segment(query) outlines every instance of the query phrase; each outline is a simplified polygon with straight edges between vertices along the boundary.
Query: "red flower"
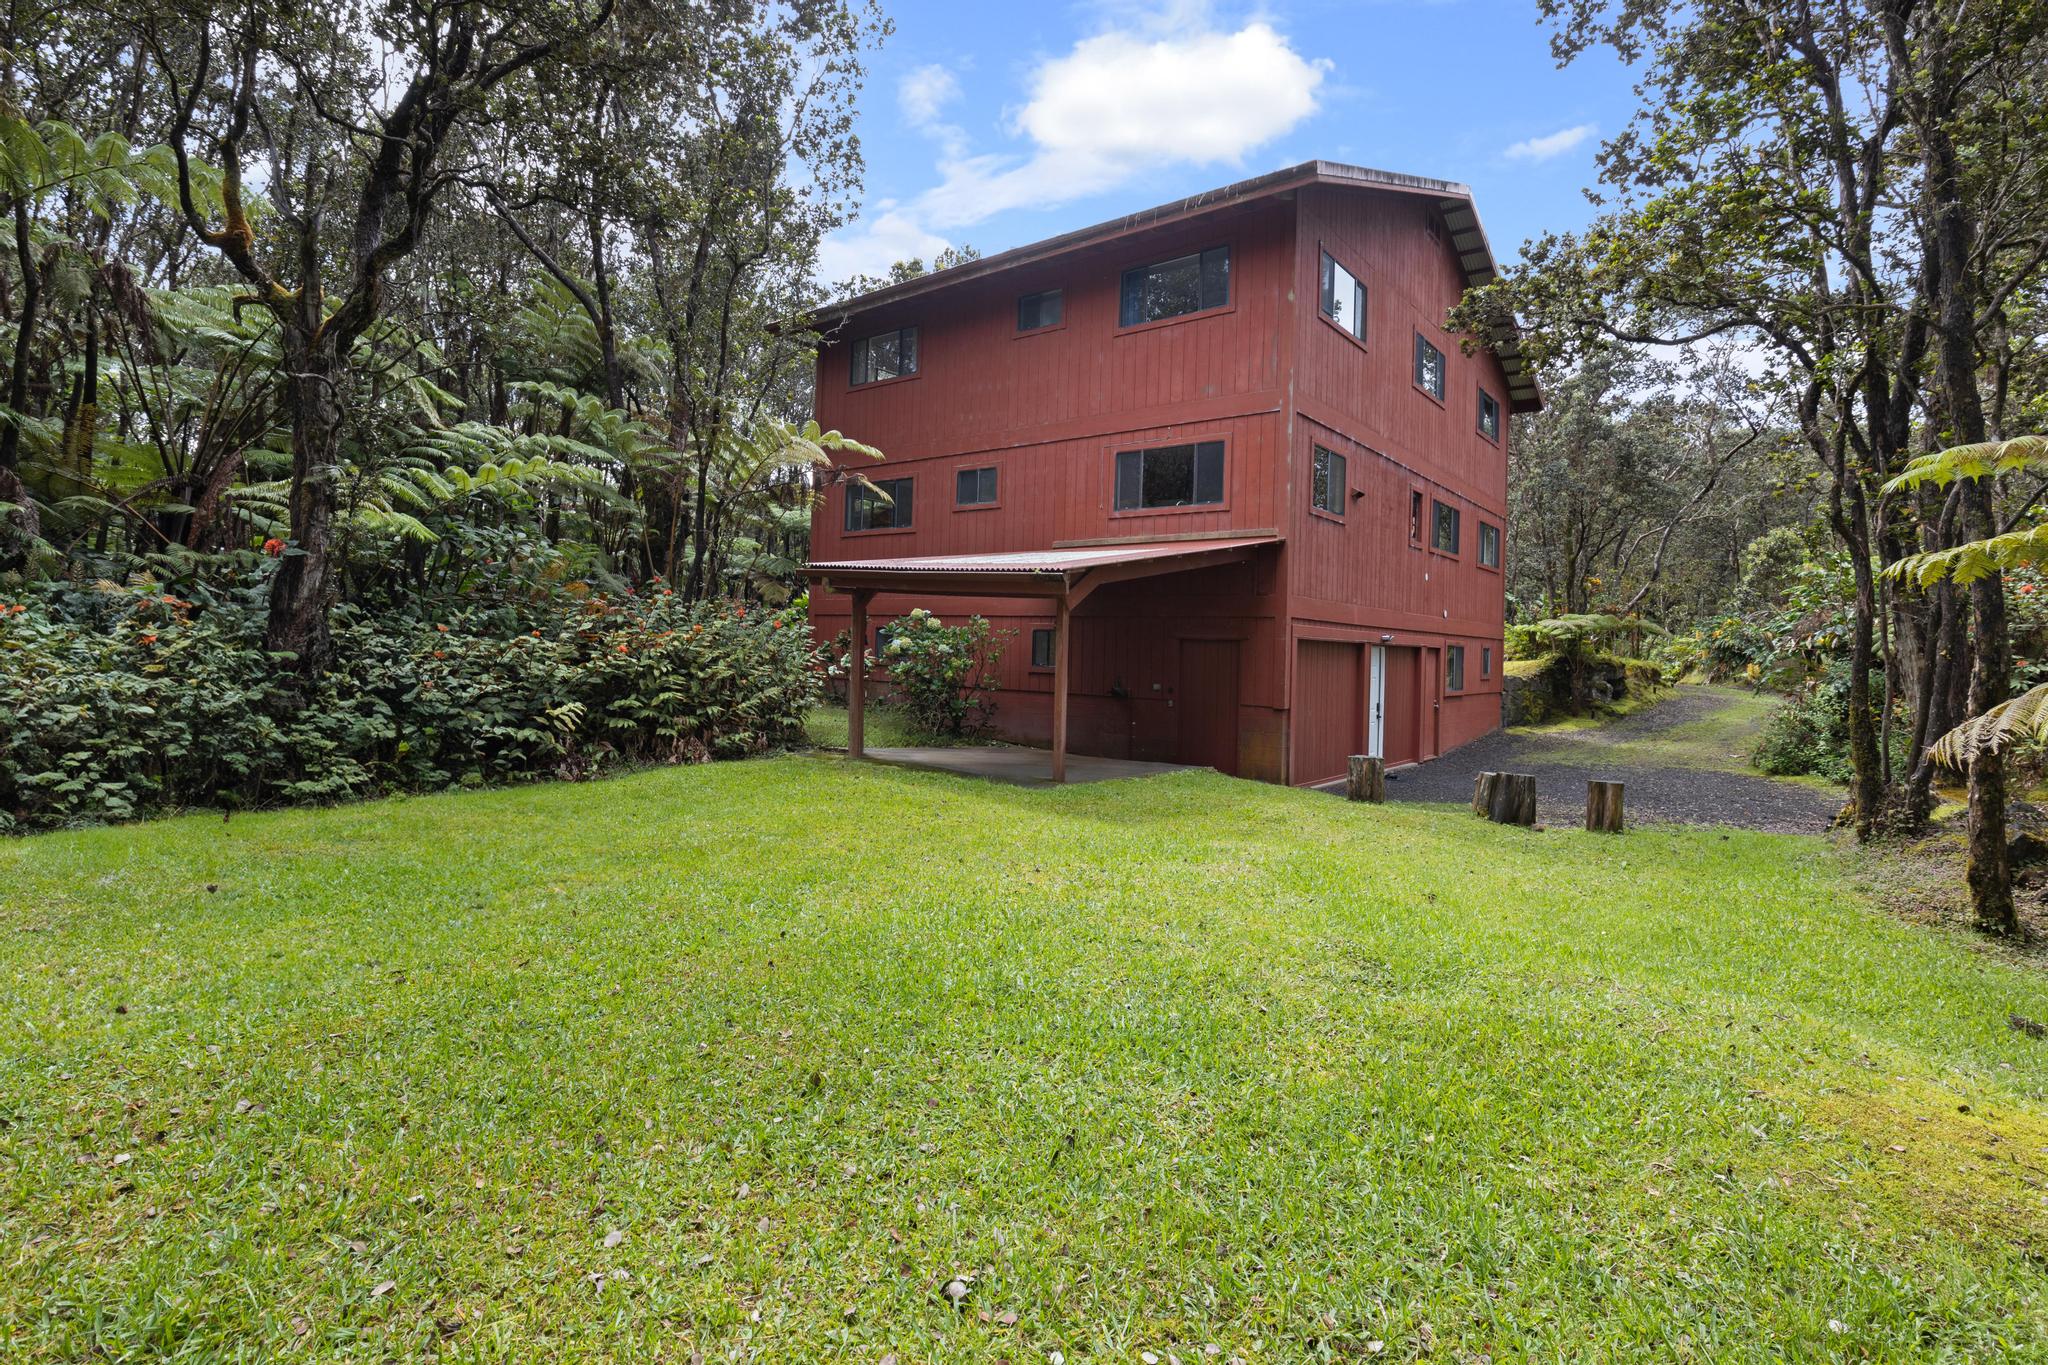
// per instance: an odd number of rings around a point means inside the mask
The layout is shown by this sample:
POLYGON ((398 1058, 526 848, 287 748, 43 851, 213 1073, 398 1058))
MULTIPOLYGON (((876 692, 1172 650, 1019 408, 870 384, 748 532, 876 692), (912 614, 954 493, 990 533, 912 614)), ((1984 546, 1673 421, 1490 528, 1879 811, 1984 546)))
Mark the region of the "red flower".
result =
POLYGON ((531 633, 534 638, 541 638, 542 634, 541 630, 535 629, 531 633))
POLYGON ((266 556, 277 557, 281 556, 285 548, 285 541, 272 536, 263 542, 262 551, 266 556))
POLYGON ((145 634, 140 637, 142 643, 146 645, 153 645, 159 637, 155 634, 145 634))
POLYGON ((447 633, 449 627, 443 623, 437 623, 435 629, 440 633, 447 633))
POLYGON ((780 630, 783 624, 781 620, 777 619, 771 622, 771 628, 775 630, 780 630))
POLYGON ((624 654, 630 653, 628 643, 622 642, 617 645, 617 652, 624 654))

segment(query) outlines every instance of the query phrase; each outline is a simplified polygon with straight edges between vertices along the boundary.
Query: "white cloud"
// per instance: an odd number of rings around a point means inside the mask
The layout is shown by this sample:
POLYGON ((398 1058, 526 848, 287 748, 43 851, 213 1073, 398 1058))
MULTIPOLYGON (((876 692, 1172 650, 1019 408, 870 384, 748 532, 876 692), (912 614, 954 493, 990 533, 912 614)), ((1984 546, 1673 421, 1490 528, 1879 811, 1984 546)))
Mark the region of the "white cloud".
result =
MULTIPOLYGON (((903 81, 898 94, 905 111, 939 142, 938 183, 906 204, 889 203, 827 242, 826 262, 862 259, 870 270, 880 251, 914 241, 923 257, 947 243, 938 233, 971 227, 1009 209, 1052 207, 1104 192, 1156 172, 1190 166, 1242 167, 1249 154, 1295 128, 1314 112, 1330 63, 1303 58, 1269 23, 1255 19, 1230 32, 1217 28, 1202 0, 1169 0, 1168 8, 1119 17, 1120 25, 1082 40, 1064 55, 1042 62, 1029 77, 1029 98, 1009 118, 1009 131, 1025 145, 1016 150, 974 153, 964 132, 938 117, 960 93, 957 81, 944 68, 924 67, 903 81)), ((822 261, 824 278, 844 278, 822 261)))
POLYGON ((1543 162, 1564 154, 1576 148, 1596 133, 1596 125, 1589 123, 1563 129, 1550 134, 1518 141, 1504 150, 1507 158, 1543 162))
POLYGON ((886 200, 873 204, 860 220, 825 238, 820 245, 816 275, 829 284, 839 284, 858 275, 885 276, 893 263, 917 257, 928 262, 951 244, 946 238, 925 229, 892 201, 886 200))

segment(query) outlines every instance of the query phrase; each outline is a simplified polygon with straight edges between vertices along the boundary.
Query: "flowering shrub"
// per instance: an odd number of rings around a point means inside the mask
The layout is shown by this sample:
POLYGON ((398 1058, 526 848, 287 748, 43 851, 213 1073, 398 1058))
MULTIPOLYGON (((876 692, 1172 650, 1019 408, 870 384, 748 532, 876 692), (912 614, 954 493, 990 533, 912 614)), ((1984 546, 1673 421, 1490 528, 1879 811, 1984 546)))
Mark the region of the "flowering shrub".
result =
POLYGON ((958 736, 986 730, 993 713, 997 671, 1007 638, 1015 632, 994 632, 986 619, 975 615, 962 626, 947 626, 939 617, 920 607, 889 625, 879 664, 894 679, 898 698, 907 710, 914 728, 934 736, 958 736))
POLYGON ((801 740, 804 716, 816 700, 815 653, 802 620, 714 603, 685 608, 669 594, 603 596, 575 585, 537 600, 477 603, 435 621, 402 614, 336 613, 334 668, 306 684, 261 650, 261 612, 233 601, 197 605, 154 589, 101 584, 88 592, 57 592, 0 606, 0 750, 0 831, 122 819, 185 806, 244 807, 583 775, 629 763, 689 761, 746 754, 801 740))

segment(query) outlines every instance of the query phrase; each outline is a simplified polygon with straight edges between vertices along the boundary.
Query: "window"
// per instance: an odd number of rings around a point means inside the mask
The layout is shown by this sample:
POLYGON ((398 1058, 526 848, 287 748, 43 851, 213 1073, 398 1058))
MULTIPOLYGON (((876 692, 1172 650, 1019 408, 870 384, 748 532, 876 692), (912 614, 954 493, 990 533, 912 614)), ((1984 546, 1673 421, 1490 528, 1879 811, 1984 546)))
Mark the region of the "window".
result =
POLYGON ((1483 567, 1498 568, 1500 563, 1500 535, 1499 528, 1489 523, 1481 522, 1479 529, 1479 538, 1478 561, 1483 567))
POLYGON ((1482 389, 1478 394, 1478 432, 1489 440, 1498 441, 1500 432, 1500 410, 1498 402, 1492 395, 1482 389))
POLYGON ((907 528, 912 525, 914 480, 910 478, 875 480, 874 490, 863 484, 849 484, 846 500, 845 529, 850 532, 907 528))
POLYGON ((918 328, 907 327, 854 341, 851 353, 851 383, 857 386, 911 375, 918 372, 918 328))
POLYGON ((995 467, 958 470, 956 477, 956 505, 963 507, 994 504, 997 500, 998 472, 995 467))
POLYGON ((1318 445, 1313 448, 1312 507, 1341 518, 1345 511, 1346 473, 1347 457, 1318 445))
POLYGON ((1229 247, 1217 247, 1159 263, 1126 270, 1121 277, 1120 326, 1126 327, 1221 307, 1229 302, 1229 247))
POLYGON ((1410 497, 1409 537, 1412 544, 1420 546, 1423 541, 1423 493, 1412 490, 1410 497))
POLYGON ((1414 383, 1441 402, 1445 391, 1445 369, 1443 353, 1418 332, 1416 338, 1414 383))
POLYGON ((1326 251, 1321 258, 1320 311, 1337 325, 1362 342, 1366 339, 1367 313, 1367 295, 1365 286, 1326 251))
POLYGON ((1492 652, 1490 646, 1482 647, 1482 678, 1491 678, 1492 652))
POLYGON ((1118 452, 1116 459, 1115 509, 1119 511, 1222 503, 1223 499, 1223 470, 1224 444, 1221 440, 1118 452))
POLYGON ((1462 691, 1464 687, 1464 646, 1452 645, 1446 649, 1446 687, 1448 691, 1462 691))
POLYGON ((915 374, 918 370, 918 328, 907 327, 854 341, 851 350, 851 383, 857 386, 915 374))
POLYGON ((1461 515, 1458 509, 1435 500, 1433 507, 1431 544, 1434 549, 1449 554, 1458 554, 1460 545, 1460 525, 1461 515))
POLYGON ((1017 306, 1017 330, 1022 332, 1060 325, 1063 320, 1063 295, 1061 290, 1054 289, 1025 295, 1019 298, 1017 306))
POLYGON ((887 646, 893 634, 892 628, 886 625, 875 627, 873 653, 878 662, 886 663, 887 653, 887 646))
POLYGON ((1054 628, 1035 628, 1031 635, 1031 667, 1039 669, 1049 669, 1055 667, 1055 656, 1056 632, 1054 628))

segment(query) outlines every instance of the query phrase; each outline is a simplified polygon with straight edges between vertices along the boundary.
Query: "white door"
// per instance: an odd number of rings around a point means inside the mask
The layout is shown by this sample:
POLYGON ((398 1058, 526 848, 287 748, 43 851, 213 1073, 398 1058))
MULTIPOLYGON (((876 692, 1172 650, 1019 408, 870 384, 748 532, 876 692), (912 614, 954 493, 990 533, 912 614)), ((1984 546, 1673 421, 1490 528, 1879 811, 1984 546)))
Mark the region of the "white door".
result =
POLYGON ((1384 758, 1383 734, 1386 652, 1385 647, 1374 645, 1371 650, 1367 755, 1376 758, 1384 758))

